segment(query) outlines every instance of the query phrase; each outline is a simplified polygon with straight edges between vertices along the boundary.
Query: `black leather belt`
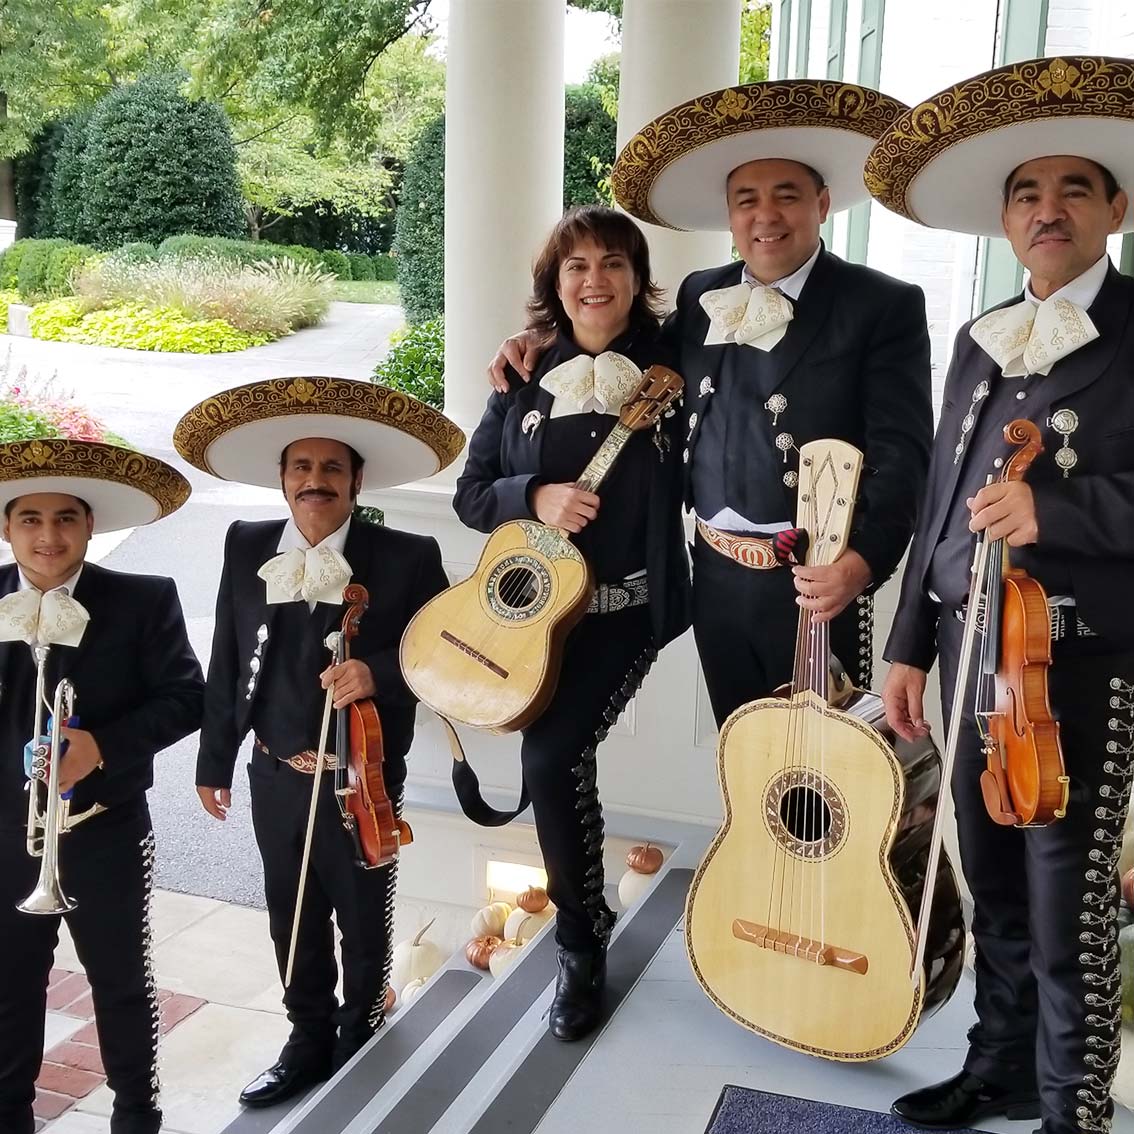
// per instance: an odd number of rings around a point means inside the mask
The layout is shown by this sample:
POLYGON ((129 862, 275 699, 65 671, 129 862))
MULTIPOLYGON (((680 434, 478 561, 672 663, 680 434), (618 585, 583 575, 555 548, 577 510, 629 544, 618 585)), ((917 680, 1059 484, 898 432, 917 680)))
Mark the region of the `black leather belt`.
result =
POLYGON ((649 600, 647 577, 643 575, 625 579, 616 583, 601 583, 597 585, 596 590, 587 609, 586 614, 602 614, 615 612, 647 604, 649 600))

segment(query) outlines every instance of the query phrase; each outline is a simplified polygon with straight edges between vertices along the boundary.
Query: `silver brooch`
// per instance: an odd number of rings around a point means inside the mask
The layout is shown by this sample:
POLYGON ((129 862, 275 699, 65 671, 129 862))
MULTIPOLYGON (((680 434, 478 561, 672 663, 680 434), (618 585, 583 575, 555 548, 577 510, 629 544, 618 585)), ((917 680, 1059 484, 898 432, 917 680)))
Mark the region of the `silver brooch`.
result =
POLYGON ((776 448, 780 450, 783 454, 783 460, 786 464, 788 457, 788 453, 795 445, 793 436, 790 433, 784 432, 777 435, 775 439, 776 448))
POLYGON ((975 423, 975 411, 978 404, 990 394, 990 388, 988 382, 983 379, 974 390, 971 403, 969 409, 961 423, 961 437, 955 448, 954 464, 958 464, 963 454, 967 438, 975 423))
POLYGON ((1062 470, 1063 478, 1067 478, 1070 471, 1078 463, 1078 454, 1070 445, 1070 437, 1077 430, 1079 423, 1078 415, 1072 410, 1064 408, 1057 411, 1050 419, 1049 423, 1052 428, 1063 437, 1062 447, 1055 452, 1054 459, 1057 465, 1062 470))
POLYGON ((710 376, 706 375, 702 379, 699 386, 699 396, 703 398, 709 394, 716 392, 710 376))
POLYGON ((526 436, 532 436, 543 420, 543 414, 538 410, 531 410, 522 418, 521 431, 526 436))
POLYGON ((772 420, 773 427, 778 426, 778 418, 787 408, 788 402, 785 396, 779 393, 774 393, 764 404, 764 408, 773 415, 772 420))
POLYGON ((247 684, 245 700, 250 701, 255 691, 258 676, 262 663, 263 648, 268 638, 268 628, 266 623, 262 623, 258 628, 256 634, 257 643, 249 663, 250 677, 247 684))
POLYGON ((786 486, 793 489, 798 486, 798 473, 794 470, 789 470, 783 474, 783 481, 786 486))

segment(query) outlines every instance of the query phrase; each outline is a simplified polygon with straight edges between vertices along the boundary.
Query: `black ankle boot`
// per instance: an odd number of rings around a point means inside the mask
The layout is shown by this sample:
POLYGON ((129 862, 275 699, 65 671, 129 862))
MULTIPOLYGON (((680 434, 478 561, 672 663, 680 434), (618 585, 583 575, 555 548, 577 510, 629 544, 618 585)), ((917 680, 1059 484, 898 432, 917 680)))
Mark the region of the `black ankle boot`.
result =
POLYGON ((601 1019, 602 997, 606 973, 606 951, 572 951, 560 947, 557 955, 559 967, 555 996, 549 1012, 549 1029, 556 1038, 566 1041, 580 1040, 596 1028, 601 1019))

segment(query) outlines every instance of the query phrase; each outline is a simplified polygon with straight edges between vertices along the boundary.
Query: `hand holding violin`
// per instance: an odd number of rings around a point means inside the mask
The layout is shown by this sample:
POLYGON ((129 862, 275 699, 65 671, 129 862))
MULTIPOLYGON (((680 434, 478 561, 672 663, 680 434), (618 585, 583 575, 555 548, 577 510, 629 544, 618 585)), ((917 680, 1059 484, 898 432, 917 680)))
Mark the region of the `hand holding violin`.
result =
POLYGON ((349 659, 340 664, 330 666, 321 673, 320 677, 322 688, 327 689, 334 685, 334 697, 333 706, 336 710, 362 699, 373 697, 376 692, 376 686, 371 671, 364 661, 357 659, 349 659))
POLYGON ((994 483, 983 488, 974 496, 965 500, 972 514, 969 527, 972 532, 985 531, 988 539, 995 540, 1003 538, 1009 546, 1016 547, 1036 543, 1038 538, 1038 526, 1032 489, 1024 479, 994 483))

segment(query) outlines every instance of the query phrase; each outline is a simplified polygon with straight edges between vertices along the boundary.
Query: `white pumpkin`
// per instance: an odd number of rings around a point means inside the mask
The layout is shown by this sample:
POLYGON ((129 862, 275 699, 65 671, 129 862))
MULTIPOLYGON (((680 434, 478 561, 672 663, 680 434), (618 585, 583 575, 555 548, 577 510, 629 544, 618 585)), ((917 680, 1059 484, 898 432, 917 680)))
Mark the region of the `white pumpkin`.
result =
POLYGON ((618 894, 620 903, 623 909, 627 909, 639 901, 642 897, 651 887, 656 876, 649 874, 643 874, 629 868, 621 878, 618 885, 618 894))
POLYGON ((555 909, 549 906, 536 913, 529 913, 521 908, 515 909, 508 918, 505 924, 503 936, 505 940, 525 944, 536 936, 544 924, 554 915, 555 909))
POLYGON ((494 902, 477 911, 470 924, 471 932, 473 937, 488 936, 504 937, 504 925, 513 909, 507 902, 494 902))
POLYGON ((393 950, 390 982, 396 988, 403 988, 411 981, 418 979, 425 980, 438 970, 445 961, 446 957, 442 949, 432 941, 424 940, 424 936, 436 919, 432 919, 411 939, 398 943, 393 950))
POLYGON ((495 978, 501 977, 519 958, 523 948, 522 944, 512 941, 505 941, 494 949, 489 960, 489 968, 491 975, 495 978))
POLYGON ((403 1006, 408 1006, 420 993, 425 987, 428 981, 424 978, 416 978, 409 981, 402 990, 400 997, 400 1001, 403 1006))

